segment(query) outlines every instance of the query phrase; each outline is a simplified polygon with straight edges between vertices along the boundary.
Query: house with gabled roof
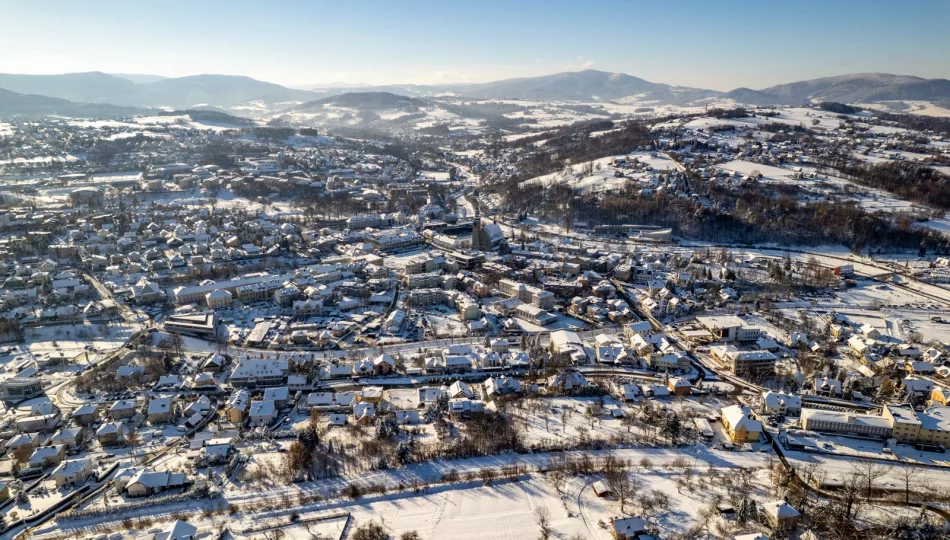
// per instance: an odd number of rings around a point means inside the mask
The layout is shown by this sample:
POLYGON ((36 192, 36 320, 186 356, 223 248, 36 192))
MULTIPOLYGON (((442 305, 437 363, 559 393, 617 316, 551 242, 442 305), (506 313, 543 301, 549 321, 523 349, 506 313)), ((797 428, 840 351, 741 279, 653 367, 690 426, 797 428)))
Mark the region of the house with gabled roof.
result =
POLYGON ((230 422, 234 424, 240 424, 244 422, 250 405, 250 393, 245 390, 236 390, 229 398, 225 406, 225 415, 230 422))
POLYGON ((646 522, 642 518, 636 517, 628 517, 626 518, 615 518, 611 519, 611 529, 614 537, 618 540, 639 540, 642 535, 647 534, 646 522))
POLYGON ((160 398, 152 398, 149 402, 147 410, 147 415, 149 423, 154 425, 157 424, 167 423, 173 420, 174 414, 173 402, 171 397, 162 397, 160 398))
POLYGON ((449 399, 464 398, 472 399, 475 395, 474 392, 468 384, 460 380, 456 380, 449 388, 447 392, 449 399))
POLYGON ((372 423, 376 417, 376 406, 371 402, 361 402, 355 404, 353 407, 353 416, 357 424, 367 425, 372 423))
POLYGON ((748 407, 736 405, 731 405, 721 409, 722 422, 730 437, 734 443, 758 442, 761 436, 763 431, 761 422, 753 418, 751 410, 748 407))
POLYGON ((168 489, 183 487, 186 482, 184 473, 172 473, 168 471, 154 471, 148 468, 144 468, 135 472, 125 485, 126 491, 130 497, 134 497, 149 496, 168 489))
POLYGON ((270 400, 255 400, 251 402, 248 416, 249 418, 249 425, 253 427, 270 425, 274 420, 276 416, 276 404, 270 400))
POLYGON ((518 394, 522 392, 522 387, 520 381, 508 376, 502 375, 495 377, 491 377, 484 383, 485 393, 488 397, 510 394, 518 394))
POLYGON ((62 461, 51 474, 55 482, 57 487, 72 486, 78 485, 86 481, 93 471, 92 460, 88 458, 75 459, 62 461))
POLYGON ((109 416, 114 420, 129 418, 134 416, 137 412, 137 404, 135 399, 128 399, 126 400, 119 400, 113 403, 113 404, 109 409, 109 416))
POLYGON ((36 467, 43 468, 55 466, 62 462, 66 454, 66 447, 63 445, 53 445, 36 448, 30 457, 28 463, 31 468, 36 467))
POLYGON ((114 445, 123 443, 125 438, 125 430, 124 425, 120 422, 109 422, 101 425, 96 431, 96 438, 102 446, 114 445))
POLYGON ((288 387, 277 387, 275 388, 269 388, 265 390, 263 399, 273 401, 276 407, 280 409, 287 407, 290 402, 290 392, 288 387))
POLYGON ((780 528, 786 530, 794 529, 797 525, 801 514, 784 500, 766 502, 762 506, 762 511, 768 522, 773 528, 780 528))

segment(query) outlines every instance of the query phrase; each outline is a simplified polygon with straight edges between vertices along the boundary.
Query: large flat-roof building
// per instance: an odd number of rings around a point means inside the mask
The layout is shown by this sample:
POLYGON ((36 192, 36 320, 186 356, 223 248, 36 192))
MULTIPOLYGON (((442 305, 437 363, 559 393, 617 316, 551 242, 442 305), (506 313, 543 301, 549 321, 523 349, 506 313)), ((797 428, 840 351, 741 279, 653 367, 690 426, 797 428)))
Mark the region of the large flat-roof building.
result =
POLYGON ((742 342, 755 341, 763 335, 762 329, 751 327, 739 317, 735 315, 716 315, 714 316, 700 316, 696 318, 698 322, 716 338, 721 341, 737 341, 742 342))
POLYGON ((764 376, 774 373, 774 366, 779 357, 768 351, 762 350, 746 351, 740 350, 730 345, 724 345, 710 348, 710 354, 734 373, 741 376, 764 376))
POLYGON ((216 331, 217 320, 214 312, 209 312, 205 313, 198 313, 183 315, 173 315, 168 317, 164 324, 165 331, 182 334, 201 336, 213 336, 216 331))
POLYGON ((43 392, 42 383, 40 379, 34 378, 14 377, 0 381, 0 398, 14 402, 32 398, 38 396, 43 392))
POLYGON ((909 407, 889 406, 884 406, 881 413, 881 417, 887 420, 892 430, 891 436, 900 442, 916 442, 919 440, 922 424, 921 420, 915 412, 909 407))
POLYGON ((498 283, 499 290, 505 296, 511 298, 517 298, 524 302, 546 310, 554 309, 555 298, 553 293, 531 285, 527 285, 510 279, 501 279, 498 283))
POLYGON ((883 416, 811 409, 804 409, 801 414, 801 425, 804 430, 879 438, 883 439, 891 436, 893 429, 890 419, 883 416))

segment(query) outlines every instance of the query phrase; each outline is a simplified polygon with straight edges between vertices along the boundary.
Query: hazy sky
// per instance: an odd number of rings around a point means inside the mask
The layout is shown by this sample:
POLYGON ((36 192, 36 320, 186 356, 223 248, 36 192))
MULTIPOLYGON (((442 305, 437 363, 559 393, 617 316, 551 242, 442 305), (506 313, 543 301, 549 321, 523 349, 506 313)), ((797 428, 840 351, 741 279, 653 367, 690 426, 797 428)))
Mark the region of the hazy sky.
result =
POLYGON ((88 0, 0 0, 0 73, 54 73, 96 71, 180 76, 203 73, 245 75, 282 84, 311 86, 335 82, 382 84, 472 82, 590 68, 623 72, 657 82, 725 90, 740 86, 758 88, 789 81, 839 74, 872 71, 950 78, 950 1, 729 1, 639 1, 551 0, 336 1, 88 0))

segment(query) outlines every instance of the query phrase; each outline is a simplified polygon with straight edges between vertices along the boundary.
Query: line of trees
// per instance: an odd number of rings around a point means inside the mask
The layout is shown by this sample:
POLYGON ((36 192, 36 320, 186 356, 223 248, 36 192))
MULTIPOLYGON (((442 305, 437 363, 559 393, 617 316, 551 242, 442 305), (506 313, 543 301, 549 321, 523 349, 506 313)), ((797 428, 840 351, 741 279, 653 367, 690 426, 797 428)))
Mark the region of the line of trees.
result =
POLYGON ((888 161, 883 163, 839 162, 833 165, 849 180, 868 187, 884 190, 909 200, 945 210, 950 209, 950 176, 944 175, 923 164, 906 161, 888 161))

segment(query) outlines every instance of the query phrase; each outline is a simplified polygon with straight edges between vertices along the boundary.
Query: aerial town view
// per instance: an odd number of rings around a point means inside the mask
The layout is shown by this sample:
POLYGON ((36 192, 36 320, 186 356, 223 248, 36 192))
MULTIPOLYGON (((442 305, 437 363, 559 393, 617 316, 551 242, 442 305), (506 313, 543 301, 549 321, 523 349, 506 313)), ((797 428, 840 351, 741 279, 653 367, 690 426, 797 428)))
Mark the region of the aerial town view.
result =
POLYGON ((950 79, 950 2, 749 2, 384 2, 0 2, 0 422, 0 540, 950 540, 950 79))

